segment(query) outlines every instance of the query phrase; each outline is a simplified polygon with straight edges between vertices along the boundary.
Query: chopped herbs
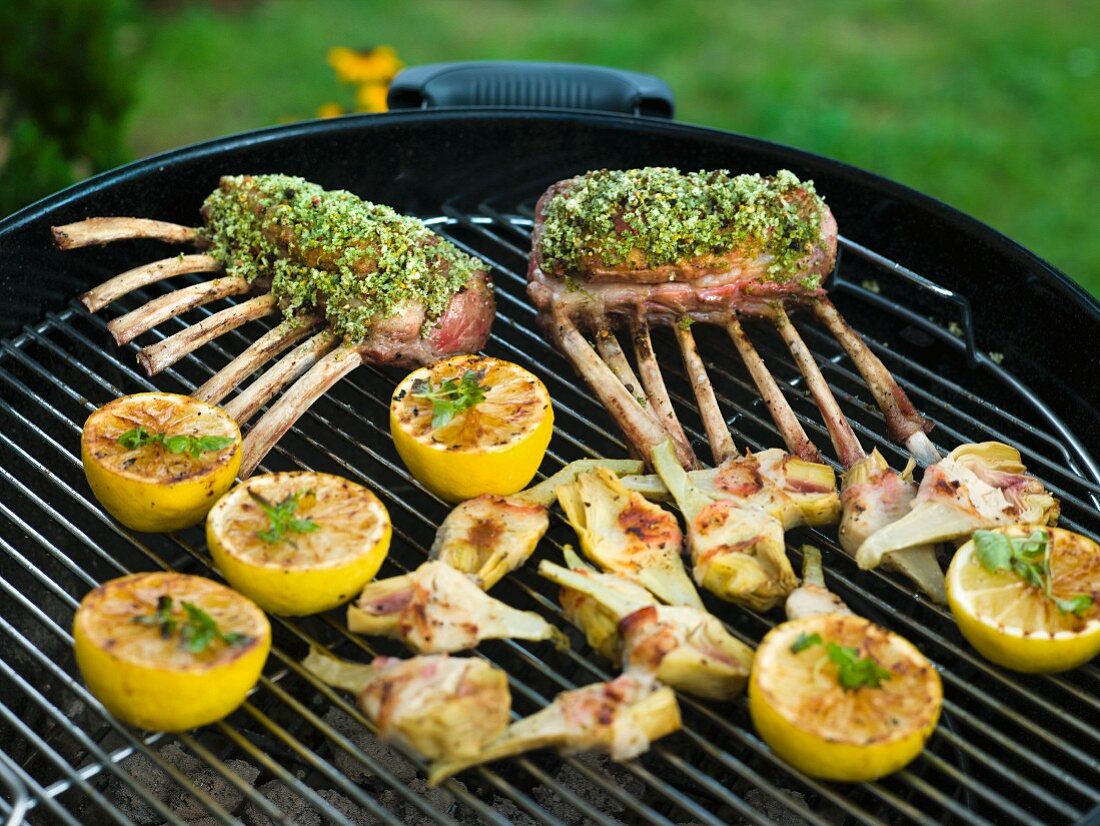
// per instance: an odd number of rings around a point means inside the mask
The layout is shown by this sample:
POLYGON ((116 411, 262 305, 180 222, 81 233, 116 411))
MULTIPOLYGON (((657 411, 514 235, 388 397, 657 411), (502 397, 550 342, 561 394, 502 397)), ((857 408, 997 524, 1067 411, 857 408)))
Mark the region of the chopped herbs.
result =
POLYGON ((486 389, 481 383, 485 377, 485 370, 467 370, 460 379, 450 378, 443 381, 437 389, 433 389, 429 380, 418 380, 413 383, 411 390, 412 396, 431 401, 433 407, 432 430, 436 430, 450 422, 456 415, 484 401, 486 389))
MULTIPOLYGON (((892 678, 891 672, 883 668, 870 657, 860 657, 858 649, 850 646, 843 646, 831 641, 825 644, 826 653, 822 658, 823 663, 826 659, 837 666, 837 680, 841 687, 847 690, 853 690, 863 687, 878 688, 883 682, 892 678)), ((823 639, 819 633, 807 634, 802 631, 790 647, 790 651, 795 654, 814 646, 823 645, 823 639)))
POLYGON ((1083 594, 1066 599, 1056 598, 1052 592, 1052 576, 1050 568, 1050 534, 1042 529, 1034 529, 1028 537, 1010 537, 999 531, 978 530, 973 535, 976 553, 981 565, 990 572, 1011 571, 1031 586, 1041 591, 1062 612, 1083 616, 1093 605, 1093 597, 1083 594))
POLYGON ((808 634, 802 631, 790 647, 790 652, 796 654, 808 648, 822 643, 822 639, 819 633, 808 634))
POLYGON ((132 618, 135 624, 159 628, 162 638, 169 639, 178 633, 181 646, 193 654, 202 653, 214 642, 219 640, 227 645, 236 646, 249 644, 252 640, 251 636, 235 632, 223 633, 213 618, 206 612, 191 602, 181 601, 182 615, 173 609, 173 598, 164 594, 158 598, 156 610, 152 614, 132 618))
POLYGON ((362 341, 377 321, 405 312, 413 302, 423 305, 425 312, 424 330, 444 312, 453 297, 484 264, 433 233, 418 220, 400 214, 386 206, 374 204, 345 191, 327 191, 300 178, 284 175, 226 176, 217 190, 208 197, 202 210, 207 225, 201 232, 209 245, 208 253, 223 263, 228 274, 253 280, 259 277, 273 277, 271 291, 287 318, 322 307, 332 330, 348 342, 362 341))
POLYGON ((891 672, 881 667, 871 657, 859 657, 858 648, 840 645, 830 641, 827 645, 827 657, 838 667, 838 681, 843 688, 853 690, 862 687, 878 688, 882 683, 892 678, 891 672))
POLYGON ((599 170, 582 175, 546 204, 540 240, 543 268, 561 274, 575 274, 585 262, 598 262, 603 266, 659 267, 689 259, 723 255, 736 249, 772 256, 767 270, 769 278, 777 282, 799 281, 807 290, 820 287, 820 276, 804 273, 809 252, 821 241, 821 209, 811 181, 801 182, 793 173, 781 169, 773 178, 750 174, 732 176, 726 171, 683 173, 673 168, 645 168, 621 171, 599 170))
MULTIPOLYGON (((265 530, 256 531, 256 535, 266 543, 273 544, 282 541, 287 533, 309 533, 318 529, 318 524, 309 518, 295 518, 294 514, 297 509, 300 497, 311 492, 302 491, 289 495, 275 505, 261 495, 250 489, 248 494, 261 508, 269 519, 269 527, 265 530)), ((288 543, 296 547, 294 542, 288 538, 288 543)))
POLYGON ((139 449, 150 444, 160 444, 171 454, 187 453, 193 459, 199 458, 202 453, 221 450, 234 443, 233 437, 215 436, 200 436, 185 434, 170 435, 161 433, 153 433, 143 426, 138 426, 122 434, 118 439, 119 443, 129 449, 139 449))

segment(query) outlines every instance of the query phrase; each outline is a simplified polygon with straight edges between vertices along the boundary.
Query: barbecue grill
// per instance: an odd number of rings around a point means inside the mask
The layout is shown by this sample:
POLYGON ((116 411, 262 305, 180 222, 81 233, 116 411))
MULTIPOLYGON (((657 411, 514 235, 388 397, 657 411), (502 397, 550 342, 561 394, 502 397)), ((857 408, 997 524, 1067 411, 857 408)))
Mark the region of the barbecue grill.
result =
MULTIPOLYGON (((785 167, 816 182, 842 227, 841 257, 829 289, 838 305, 936 425, 932 441, 947 451, 960 442, 999 439, 1019 446, 1028 465, 1062 501, 1064 526, 1096 536, 1100 529, 1100 411, 1097 394, 1100 305, 1052 267, 996 232, 916 192, 839 163, 751 138, 634 115, 579 110, 457 106, 278 127, 170 152, 89 180, 0 222, 0 515, 0 812, 9 823, 187 822, 520 823, 960 823, 1100 823, 1100 666, 1090 665, 1059 676, 1022 676, 991 666, 965 644, 946 610, 913 596, 909 585, 881 571, 862 572, 836 546, 834 536, 803 528, 787 535, 793 557, 803 541, 822 546, 830 584, 854 610, 912 639, 941 671, 946 692, 942 719, 924 754, 906 769, 879 782, 845 786, 808 780, 776 758, 751 729, 745 699, 723 705, 682 697, 685 729, 630 763, 538 753, 465 772, 435 791, 425 789, 421 760, 379 742, 349 698, 320 684, 297 664, 314 642, 352 660, 402 652, 395 644, 350 636, 340 613, 273 623, 275 642, 262 682, 241 709, 219 724, 181 735, 143 734, 113 721, 80 683, 71 651, 70 622, 79 599, 96 583, 127 572, 163 568, 210 575, 210 559, 199 528, 170 535, 135 535, 113 522, 96 503, 82 478, 78 436, 87 413, 117 395, 149 389, 190 392, 264 331, 260 323, 229 333, 149 382, 135 367, 136 344, 115 348, 101 319, 74 300, 86 288, 164 251, 145 241, 61 254, 50 247, 49 227, 95 215, 140 215, 194 225, 201 201, 223 173, 285 171, 425 217, 433 229, 492 264, 499 309, 487 353, 520 363, 543 378, 556 402, 556 431, 541 474, 579 457, 626 455, 608 416, 538 331, 524 288, 533 202, 549 183, 591 168, 654 165, 770 172, 785 167)), ((394 546, 379 576, 403 573, 421 563, 447 507, 423 490, 402 467, 388 436, 388 401, 397 374, 366 366, 328 392, 267 457, 263 470, 312 468, 363 481, 381 495, 394 518, 394 546)), ((493 594, 519 608, 539 611, 571 635, 571 650, 507 641, 487 642, 476 653, 508 671, 516 712, 529 715, 561 690, 610 677, 611 670, 562 619, 553 589, 536 575, 534 561, 503 580, 493 594)), ((753 450, 782 444, 749 378, 717 331, 702 330, 699 340, 735 441, 753 450)), ((899 468, 907 458, 892 444, 862 382, 832 337, 810 322, 799 324, 859 437, 899 468)), ((774 331, 752 327, 751 334, 812 438, 828 453, 828 438, 798 371, 774 331)), ((655 341, 672 396, 692 440, 705 442, 671 336, 655 341)), ((708 599, 708 606, 742 639, 754 645, 778 619, 708 599)), ((557 560, 572 531, 557 517, 536 555, 557 560)), ((202 307, 147 334, 146 344, 212 312, 202 307)), ((118 302, 127 311, 170 289, 157 284, 118 302)), ((672 111, 624 92, 619 96, 631 110, 672 111)), ((437 101, 399 85, 403 101, 427 105, 437 101)), ((485 104, 518 87, 505 83, 486 91, 485 104)), ((554 103, 553 82, 539 94, 554 103)))

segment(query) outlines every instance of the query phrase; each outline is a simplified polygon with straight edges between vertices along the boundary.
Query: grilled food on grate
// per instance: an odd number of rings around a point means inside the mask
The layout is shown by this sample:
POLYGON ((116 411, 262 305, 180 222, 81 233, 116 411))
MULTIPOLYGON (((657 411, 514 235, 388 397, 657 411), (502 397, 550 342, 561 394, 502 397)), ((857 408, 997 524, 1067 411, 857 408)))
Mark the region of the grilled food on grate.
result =
MULTIPOLYGON (((807 304, 854 361, 883 412, 890 435, 925 465, 939 461, 940 455, 924 433, 929 427, 881 362, 841 317, 820 286, 834 265, 838 229, 831 213, 810 185, 784 170, 770 178, 714 172, 681 173, 673 168, 591 172, 554 185, 538 200, 527 289, 551 338, 599 396, 632 443, 651 462, 655 447, 670 438, 680 465, 690 470, 698 463, 672 405, 653 350, 650 326, 667 325, 675 332, 715 462, 721 464, 737 453, 690 328, 696 321, 724 326, 745 362, 789 450, 804 461, 821 459, 736 317, 747 314, 771 320, 790 351, 824 419, 838 457, 845 469, 841 542, 852 555, 869 535, 905 515, 917 492, 913 481, 889 468, 876 452, 866 455, 804 342, 787 315, 786 308, 807 304), (613 331, 626 326, 632 337, 640 381, 613 331)), ((875 559, 909 576, 933 601, 944 602, 943 576, 932 545, 922 541, 891 547, 889 555, 875 559)), ((774 593, 761 595, 761 606, 788 593, 795 577, 780 570, 758 580, 762 589, 776 578, 774 593)), ((781 531, 770 534, 775 558, 781 555, 781 531)))
POLYGON ((733 637, 715 616, 695 607, 660 605, 649 593, 619 576, 599 572, 587 565, 567 546, 565 553, 566 568, 542 559, 538 573, 562 588, 560 599, 567 616, 592 642, 611 651, 611 658, 621 663, 624 673, 647 674, 674 688, 711 699, 728 700, 740 693, 748 677, 753 657, 753 650, 733 637))
POLYGON ((405 744, 428 759, 452 760, 473 758, 503 733, 508 724, 511 706, 511 697, 506 673, 481 659, 451 657, 444 655, 417 656, 406 660, 386 657, 378 657, 369 665, 344 661, 313 648, 301 664, 325 683, 355 693, 361 711, 375 724, 384 739, 405 744))
POLYGON ((285 175, 225 176, 203 206, 204 227, 192 228, 135 218, 98 218, 54 228, 55 244, 65 249, 129 238, 152 238, 207 248, 207 254, 170 258, 130 270, 89 291, 81 299, 92 312, 139 288, 183 273, 224 271, 226 276, 169 293, 113 321, 109 327, 119 343, 127 342, 164 320, 220 298, 251 293, 252 297, 139 351, 139 359, 151 376, 210 340, 249 321, 282 312, 284 320, 196 391, 197 398, 216 403, 266 362, 307 336, 311 337, 276 364, 226 407, 241 424, 292 381, 298 381, 254 426, 245 441, 242 475, 246 477, 305 409, 338 380, 362 363, 416 366, 450 354, 476 352, 486 341, 495 310, 491 287, 484 263, 463 253, 417 221, 343 191, 326 191, 301 179, 285 175))

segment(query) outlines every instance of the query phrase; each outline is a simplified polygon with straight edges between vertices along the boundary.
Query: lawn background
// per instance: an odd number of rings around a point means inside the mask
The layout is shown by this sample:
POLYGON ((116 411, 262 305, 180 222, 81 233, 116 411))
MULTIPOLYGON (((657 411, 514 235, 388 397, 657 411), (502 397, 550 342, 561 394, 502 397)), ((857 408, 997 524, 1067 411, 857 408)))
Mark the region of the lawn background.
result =
POLYGON ((137 23, 138 95, 126 138, 133 157, 233 132, 312 116, 326 100, 351 105, 353 89, 339 84, 324 58, 329 47, 390 44, 407 64, 469 59, 530 59, 585 62, 651 72, 668 81, 676 95, 679 120, 751 134, 834 157, 908 184, 995 226, 1100 295, 1100 237, 1096 215, 1100 124, 1100 2, 1083 0, 1046 3, 975 0, 784 2, 549 0, 397 0, 225 1, 214 5, 163 1, 141 6, 137 23))

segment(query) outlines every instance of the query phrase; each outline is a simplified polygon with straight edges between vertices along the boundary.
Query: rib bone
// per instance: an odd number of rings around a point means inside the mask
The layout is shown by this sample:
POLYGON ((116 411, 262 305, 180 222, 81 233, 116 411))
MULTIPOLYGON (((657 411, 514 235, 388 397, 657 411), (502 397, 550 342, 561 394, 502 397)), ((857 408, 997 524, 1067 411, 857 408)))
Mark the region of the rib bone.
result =
POLYGON ((720 464, 736 453, 735 445, 715 396, 713 388, 690 329, 684 326, 676 325, 676 334, 685 366, 697 400, 700 415, 707 433, 715 463, 720 464))
POLYGON ((814 358, 783 309, 776 305, 774 319, 776 327, 787 345, 800 371, 805 378, 811 393, 823 417, 839 460, 845 468, 850 468, 866 456, 864 451, 831 391, 814 358))
POLYGON ((226 297, 243 294, 249 290, 249 284, 246 279, 235 277, 222 277, 176 290, 156 298, 108 323, 108 330, 119 345, 123 345, 167 319, 179 316, 194 308, 226 297))
POLYGON ((60 249, 72 249, 97 244, 103 244, 118 240, 141 238, 155 239, 178 244, 194 243, 199 239, 196 228, 161 221, 129 217, 97 217, 78 222, 52 228, 54 243, 60 249))
MULTIPOLYGON (((652 449, 669 438, 655 417, 627 389, 584 337, 571 319, 560 314, 555 314, 555 325, 560 347, 573 366, 594 392, 633 445, 647 457, 652 453, 652 449)), ((677 459, 688 467, 695 467, 695 456, 685 455, 677 449, 677 459)))
POLYGON ((845 350, 863 377, 883 413, 891 437, 900 444, 904 444, 917 461, 923 464, 934 464, 942 457, 926 435, 932 425, 914 407, 907 395, 874 352, 870 349, 859 334, 849 326, 831 302, 826 297, 812 302, 816 314, 845 350))
POLYGON ((220 311, 185 329, 139 351, 138 359, 149 376, 157 374, 207 342, 248 322, 265 316, 276 311, 275 299, 270 295, 262 295, 220 311))
POLYGON ((220 403, 230 392, 267 361, 298 341, 316 327, 319 321, 311 316, 282 322, 253 343, 191 394, 194 398, 214 404, 220 403))
POLYGON ((675 413, 658 363, 655 356, 648 323, 643 320, 635 326, 633 333, 634 348, 644 388, 651 407, 674 443, 682 442, 684 451, 693 455, 690 443, 675 413))
POLYGON ((363 363, 363 354, 358 348, 344 345, 330 352, 319 361, 286 392, 255 424, 244 440, 242 460, 239 475, 242 479, 249 477, 275 443, 289 430, 305 410, 337 382, 363 363))
POLYGON ((84 293, 79 299, 90 312, 96 312, 122 296, 142 287, 182 274, 202 272, 217 272, 222 270, 221 264, 213 257, 203 254, 185 255, 181 255, 139 266, 118 275, 84 293))
POLYGON ((292 351, 259 377, 241 393, 224 406, 225 412, 239 424, 246 422, 265 404, 269 401, 284 387, 301 376, 315 365, 317 361, 335 346, 338 338, 328 330, 318 333, 292 351))
POLYGON ((738 350, 772 418, 791 453, 806 461, 818 463, 823 462, 820 452, 810 440, 782 391, 736 318, 731 318, 726 325, 726 329, 738 350))

